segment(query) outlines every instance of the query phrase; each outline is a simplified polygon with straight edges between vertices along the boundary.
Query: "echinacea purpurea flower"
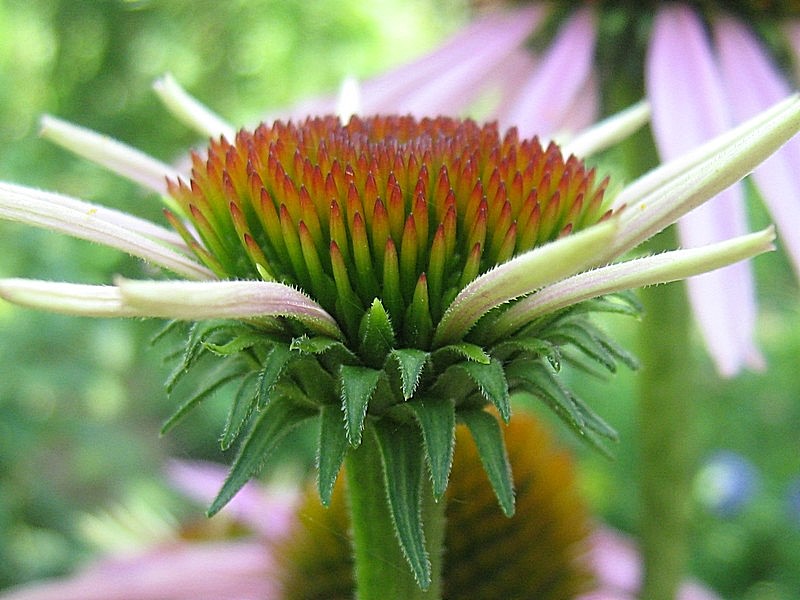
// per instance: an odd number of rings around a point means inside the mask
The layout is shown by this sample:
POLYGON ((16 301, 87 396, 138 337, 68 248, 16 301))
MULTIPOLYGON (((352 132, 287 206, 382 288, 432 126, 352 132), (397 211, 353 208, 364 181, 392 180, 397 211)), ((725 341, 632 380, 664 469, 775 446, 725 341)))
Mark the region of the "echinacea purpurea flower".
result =
MULTIPOLYGON (((326 504, 345 457, 352 489, 362 484, 365 464, 373 470, 372 502, 386 494, 392 530, 420 586, 429 586, 432 572, 422 530, 420 505, 434 506, 445 492, 452 462, 455 422, 464 422, 472 433, 503 512, 513 514, 513 488, 498 421, 483 408, 492 404, 505 422, 510 418, 510 396, 522 392, 541 398, 583 438, 597 445, 616 434, 555 377, 562 360, 592 359, 612 371, 629 356, 584 318, 587 311, 632 311, 621 298, 591 299, 635 287, 689 276, 768 250, 771 230, 701 249, 679 251, 603 267, 752 169, 798 130, 798 100, 789 99, 730 133, 637 181, 613 198, 604 194, 605 186, 573 156, 565 160, 559 149, 467 121, 402 117, 354 118, 345 126, 336 117, 274 124, 212 141, 205 159, 195 154, 191 178, 170 177, 167 219, 181 237, 152 224, 74 199, 9 184, 0 184, 0 215, 118 247, 196 281, 141 282, 119 279, 114 286, 89 286, 20 280, 0 280, 0 294, 8 300, 39 308, 93 316, 149 316, 193 321, 183 358, 167 386, 172 389, 188 369, 213 354, 227 357, 166 424, 165 430, 216 389, 231 383, 238 385, 221 441, 226 449, 246 430, 229 476, 209 512, 216 513, 267 460, 274 445, 310 418, 319 420, 319 491, 326 504), (426 466, 433 484, 420 488, 426 466)), ((120 146, 52 119, 51 124, 86 153, 120 146)), ((138 175, 154 166, 137 158, 117 169, 138 175)))

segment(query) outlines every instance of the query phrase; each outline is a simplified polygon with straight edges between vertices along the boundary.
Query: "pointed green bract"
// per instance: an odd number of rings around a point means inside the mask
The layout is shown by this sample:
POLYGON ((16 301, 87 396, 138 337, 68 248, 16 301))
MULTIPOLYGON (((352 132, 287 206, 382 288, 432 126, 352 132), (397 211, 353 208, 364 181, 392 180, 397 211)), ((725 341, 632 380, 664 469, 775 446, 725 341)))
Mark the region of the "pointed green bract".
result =
POLYGON ((395 341, 394 331, 388 314, 380 301, 376 298, 367 312, 363 316, 359 330, 360 344, 360 355, 367 365, 377 368, 382 366, 389 351, 393 348, 395 341))
POLYGON ((358 357, 340 341, 326 337, 311 337, 304 335, 303 336, 293 339, 290 346, 290 350, 297 350, 302 353, 317 355, 330 355, 334 361, 340 364, 354 365, 359 363, 358 357))
POLYGON ((420 509, 420 489, 422 474, 422 442, 416 428, 408 425, 381 420, 376 422, 375 429, 383 464, 387 497, 394 526, 401 548, 418 583, 423 590, 429 587, 431 579, 431 566, 426 548, 420 509))
POLYGON ((221 450, 228 450, 238 436, 242 428, 252 413, 256 406, 257 402, 258 376, 258 372, 250 372, 241 382, 238 390, 234 396, 230 406, 226 421, 220 441, 221 450))
POLYGON ((342 406, 345 416, 345 423, 348 441, 354 447, 358 447, 361 442, 363 429, 369 401, 375 390, 382 372, 378 370, 362 367, 345 365, 340 368, 339 382, 341 394, 342 406))
POLYGON ((435 351, 433 357, 437 358, 445 354, 453 354, 481 364, 489 364, 492 358, 479 346, 475 344, 467 342, 457 342, 459 343, 450 344, 435 351))
POLYGON ((446 490, 453 458, 456 419, 455 406, 453 400, 445 399, 422 398, 402 405, 411 411, 418 422, 423 435, 426 457, 431 477, 434 497, 437 501, 441 500, 446 490))
POLYGON ((602 440, 617 441, 617 433, 559 381, 554 372, 540 361, 519 361, 506 369, 511 382, 545 402, 557 416, 575 432, 577 436, 605 455, 609 453, 602 440))
POLYGON ((185 400, 179 406, 175 411, 163 424, 160 431, 161 436, 167 433, 196 406, 232 381, 239 379, 246 375, 248 371, 248 366, 243 360, 232 360, 218 365, 210 372, 204 383, 200 386, 185 400))
POLYGON ((259 411, 269 404, 272 391, 277 382, 292 359, 292 353, 290 349, 287 345, 279 343, 275 343, 266 355, 263 361, 263 367, 260 372, 258 382, 257 399, 259 411))
POLYGON ((259 472, 272 453, 278 443, 301 424, 316 415, 316 411, 301 408, 285 398, 275 398, 260 414, 253 425, 247 437, 240 447, 229 474, 218 494, 207 511, 208 515, 212 516, 221 510, 246 483, 259 472))
POLYGON ((412 349, 395 349, 391 351, 390 356, 397 364, 401 380, 402 395, 405 400, 412 398, 417 387, 423 371, 429 359, 430 354, 422 350, 412 349))
POLYGON ((329 506, 335 482, 340 471, 347 449, 347 440, 342 423, 342 417, 340 408, 332 405, 327 405, 322 407, 320 414, 320 429, 318 451, 318 491, 323 505, 329 506))
POLYGON ((503 420, 507 423, 511 417, 509 388, 504 369, 500 361, 493 359, 489 364, 485 364, 467 361, 459 364, 459 368, 463 369, 477 385, 482 395, 497 408, 503 420))
POLYGON ((480 458, 499 503, 500 507, 506 516, 514 516, 514 491, 511 470, 502 433, 498 422, 493 416, 482 410, 459 410, 458 417, 468 428, 475 442, 480 458))

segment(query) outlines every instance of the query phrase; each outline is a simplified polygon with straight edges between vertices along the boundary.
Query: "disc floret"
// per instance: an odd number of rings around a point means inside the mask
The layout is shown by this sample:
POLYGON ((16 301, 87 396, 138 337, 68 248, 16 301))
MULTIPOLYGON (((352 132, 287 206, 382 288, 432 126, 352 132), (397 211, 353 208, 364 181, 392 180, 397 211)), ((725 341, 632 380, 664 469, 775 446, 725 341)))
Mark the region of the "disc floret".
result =
POLYGON ((478 275, 522 252, 597 222, 608 213, 604 193, 607 183, 573 156, 565 160, 555 143, 543 148, 538 139, 522 140, 513 128, 502 137, 495 123, 487 125, 441 117, 434 119, 392 116, 351 119, 345 126, 335 117, 312 118, 298 124, 278 122, 238 133, 232 144, 223 138, 211 142, 206 158, 194 153, 191 182, 172 181, 168 188, 196 229, 197 240, 174 214, 168 217, 203 262, 221 278, 272 279, 301 288, 339 321, 350 342, 356 340, 362 317, 377 297, 391 318, 399 347, 429 348, 431 332, 456 294, 478 275))

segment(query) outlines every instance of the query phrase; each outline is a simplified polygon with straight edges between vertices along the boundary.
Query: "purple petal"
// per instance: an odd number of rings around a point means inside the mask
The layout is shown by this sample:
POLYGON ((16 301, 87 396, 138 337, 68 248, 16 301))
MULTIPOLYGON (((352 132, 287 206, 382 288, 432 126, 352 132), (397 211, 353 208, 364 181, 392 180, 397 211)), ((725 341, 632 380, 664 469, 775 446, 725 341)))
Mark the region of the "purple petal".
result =
MULTIPOLYGON (((663 159, 669 160, 730 128, 732 123, 718 71, 701 22, 692 9, 677 5, 660 10, 655 20, 646 68, 647 93, 652 105, 652 125, 658 149, 663 159)), ((731 376, 745 365, 759 367, 762 361, 752 339, 756 312, 752 274, 748 264, 741 263, 712 273, 692 278, 688 284, 690 300, 705 340, 721 374, 731 376)), ((743 234, 747 230, 741 186, 734 186, 686 216, 678 224, 681 241, 688 246, 704 245, 743 234)))
MULTIPOLYGON (((509 12, 495 12, 475 21, 438 48, 418 59, 362 82, 360 91, 363 115, 384 112, 412 113, 428 117, 439 113, 454 114, 463 109, 484 89, 495 73, 534 30, 545 15, 543 6, 532 6, 509 12)), ((336 106, 336 98, 318 98, 303 103, 293 108, 290 115, 303 116, 309 114, 333 112, 336 106)))
POLYGON ((419 61, 364 84, 362 92, 365 113, 390 111, 425 116, 458 113, 467 107, 486 87, 494 72, 524 41, 534 31, 542 13, 540 6, 534 10, 529 10, 493 14, 479 21, 445 47, 419 61))
MULTIPOLYGON (((504 127, 517 126, 522 136, 541 135, 550 135, 557 132, 569 118, 570 112, 582 91, 590 91, 589 83, 592 71, 596 33, 592 13, 587 9, 579 11, 565 24, 541 61, 533 76, 523 83, 514 100, 505 107, 498 118, 504 127)), ((593 105, 596 99, 591 96, 593 105)))
POLYGON ((273 567, 267 546, 259 541, 228 543, 180 543, 151 550, 140 555, 102 561, 73 577, 20 587, 0 597, 4 600, 239 600, 276 599, 280 597, 278 587, 270 573, 273 567))
MULTIPOLYGON (((636 546, 630 538, 608 527, 598 527, 592 538, 589 556, 589 563, 597 579, 598 589, 592 593, 581 596, 579 600, 633 600, 637 597, 641 583, 642 571, 641 559, 636 546)), ((686 581, 680 587, 676 600, 719 600, 718 596, 706 588, 692 581, 686 581)))
MULTIPOLYGON (((733 19, 724 17, 714 24, 714 32, 719 54, 721 72, 728 91, 734 118, 737 122, 743 121, 792 93, 790 87, 759 42, 746 26, 733 19)), ((796 272, 800 277, 800 175, 797 170, 800 160, 800 139, 794 138, 754 172, 753 177, 776 223, 780 235, 792 260, 796 272)), ((797 53, 800 57, 800 48, 797 53)))

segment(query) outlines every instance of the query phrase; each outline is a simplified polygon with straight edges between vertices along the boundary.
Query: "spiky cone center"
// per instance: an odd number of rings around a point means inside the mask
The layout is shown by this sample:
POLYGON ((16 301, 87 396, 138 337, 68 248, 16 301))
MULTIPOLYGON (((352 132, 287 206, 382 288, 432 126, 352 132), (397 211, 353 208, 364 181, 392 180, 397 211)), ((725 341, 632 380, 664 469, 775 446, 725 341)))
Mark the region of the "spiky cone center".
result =
POLYGON ((555 144, 543 148, 537 139, 520 139, 515 128, 501 135, 496 124, 480 125, 472 121, 443 118, 417 120, 409 116, 353 117, 345 126, 336 117, 310 118, 301 123, 278 122, 238 133, 233 143, 223 138, 211 142, 205 158, 193 153, 191 182, 171 181, 168 189, 193 227, 188 229, 177 215, 167 216, 203 262, 221 278, 275 280, 301 288, 333 315, 351 342, 357 339, 363 316, 377 297, 391 319, 398 347, 428 349, 432 331, 456 294, 478 275, 520 253, 598 222, 607 213, 603 194, 607 184, 573 156, 565 159, 555 144))
MULTIPOLYGON (((586 558, 591 527, 585 504, 578 489, 573 461, 569 454, 558 446, 544 425, 529 415, 518 415, 505 431, 509 460, 517 485, 517 513, 508 519, 498 508, 482 471, 480 457, 465 428, 457 429, 457 445, 448 497, 443 574, 443 596, 449 600, 511 598, 561 599, 577 597, 591 588, 592 578, 586 558)), ((282 586, 282 597, 287 600, 352 598, 354 590, 352 553, 348 540, 350 526, 343 482, 337 485, 330 507, 323 508, 315 494, 310 491, 296 512, 297 519, 289 535, 278 542, 274 553, 278 558, 277 574, 282 586)))

